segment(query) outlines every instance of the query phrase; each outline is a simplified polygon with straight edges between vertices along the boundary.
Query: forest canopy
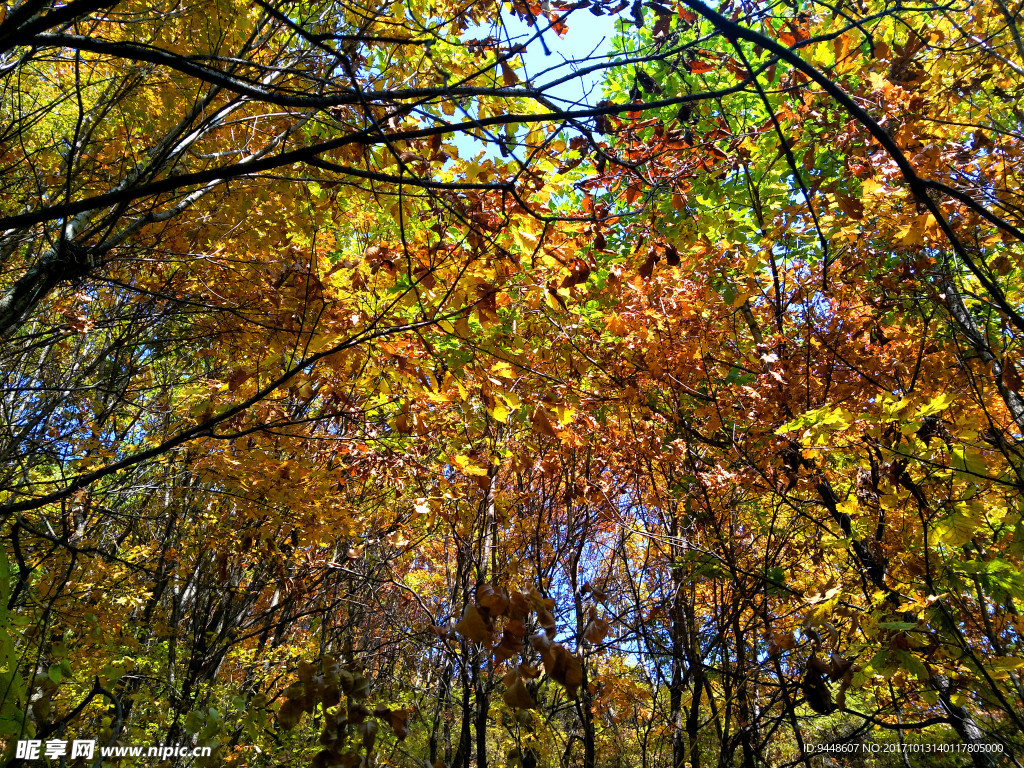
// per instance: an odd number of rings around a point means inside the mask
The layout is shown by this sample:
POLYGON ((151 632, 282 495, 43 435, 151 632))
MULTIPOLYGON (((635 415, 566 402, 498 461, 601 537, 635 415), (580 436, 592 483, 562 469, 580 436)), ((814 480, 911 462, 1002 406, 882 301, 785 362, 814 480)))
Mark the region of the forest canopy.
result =
POLYGON ((68 0, 24 0, 0 8, 0 742, 5 765, 313 766, 317 768, 639 768, 1018 765, 1024 764, 1024 295, 1024 201, 1019 164, 1024 133, 1022 9, 999 0, 916 3, 903 0, 537 0, 68 0), (164 762, 115 751, 130 746, 182 747, 164 762), (91 740, 88 757, 65 747, 91 740))

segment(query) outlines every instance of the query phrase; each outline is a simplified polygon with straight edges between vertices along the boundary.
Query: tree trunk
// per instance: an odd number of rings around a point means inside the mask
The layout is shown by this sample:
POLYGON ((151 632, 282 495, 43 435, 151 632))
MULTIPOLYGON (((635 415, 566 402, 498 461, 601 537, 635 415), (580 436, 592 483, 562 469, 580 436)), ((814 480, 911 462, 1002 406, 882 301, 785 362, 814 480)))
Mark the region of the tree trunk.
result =
MULTIPOLYGON (((931 679, 931 685, 938 691, 941 704, 949 715, 949 722, 965 745, 976 747, 988 743, 983 732, 966 708, 954 704, 951 699, 952 688, 949 679, 943 675, 934 675, 931 679)), ((995 768, 996 762, 992 754, 981 750, 971 752, 972 761, 976 768, 995 768)))

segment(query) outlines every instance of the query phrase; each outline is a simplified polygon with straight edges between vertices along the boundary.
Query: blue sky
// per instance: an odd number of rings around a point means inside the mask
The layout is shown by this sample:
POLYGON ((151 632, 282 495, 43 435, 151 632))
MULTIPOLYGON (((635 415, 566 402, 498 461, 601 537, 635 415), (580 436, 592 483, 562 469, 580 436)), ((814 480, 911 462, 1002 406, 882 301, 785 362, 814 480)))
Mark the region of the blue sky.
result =
MULTIPOLYGON (((500 39, 503 49, 513 45, 525 45, 521 58, 523 66, 514 66, 516 73, 522 80, 538 86, 569 76, 581 68, 592 65, 612 52, 612 39, 617 33, 616 24, 620 16, 594 16, 586 8, 572 12, 567 22, 568 31, 561 37, 549 28, 550 24, 546 19, 539 19, 537 25, 530 27, 523 21, 508 12, 503 12, 501 19, 504 25, 494 22, 472 26, 462 36, 463 40, 482 39, 491 36, 500 39), (542 38, 536 38, 539 30, 542 38)), ((547 91, 548 98, 563 108, 593 106, 602 99, 601 84, 603 72, 599 71, 575 77, 547 91)), ((458 135, 454 140, 462 157, 470 157, 485 149, 488 154, 498 152, 493 144, 485 145, 465 135, 458 135)))
MULTIPOLYGON (((616 20, 621 17, 595 16, 585 9, 574 11, 568 20, 568 30, 562 38, 550 30, 542 34, 544 46, 537 39, 528 45, 523 57, 525 79, 532 81, 537 85, 563 77, 579 68, 594 63, 594 59, 610 54, 612 38, 617 34, 616 20), (549 53, 544 53, 545 44, 549 53)), ((601 99, 600 88, 601 73, 591 73, 563 84, 551 92, 552 96, 574 103, 594 105, 601 99)), ((536 33, 538 28, 548 27, 547 21, 539 21, 537 26, 529 28, 524 21, 505 13, 505 27, 514 42, 528 42, 536 33)))

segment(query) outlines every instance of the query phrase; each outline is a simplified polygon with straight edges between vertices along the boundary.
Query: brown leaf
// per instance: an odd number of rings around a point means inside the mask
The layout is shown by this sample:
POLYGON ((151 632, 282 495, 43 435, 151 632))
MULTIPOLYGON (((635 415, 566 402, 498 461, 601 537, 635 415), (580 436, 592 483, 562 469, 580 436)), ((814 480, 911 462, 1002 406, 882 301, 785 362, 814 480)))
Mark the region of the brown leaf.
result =
POLYGON ((413 433, 413 429, 408 413, 401 413, 395 420, 395 428, 398 433, 407 435, 413 433))
POLYGON ((539 668, 523 663, 518 666, 519 673, 526 679, 536 679, 540 674, 541 670, 539 668))
POLYGON ((488 616, 492 618, 499 616, 505 613, 509 605, 509 599, 504 589, 500 588, 496 588, 492 585, 483 585, 476 591, 476 602, 482 608, 486 609, 488 616))
POLYGON ((860 199, 839 193, 835 194, 836 203, 844 213, 854 219, 862 219, 864 214, 864 208, 863 203, 860 199))
POLYGON ((546 412, 541 406, 536 406, 531 415, 531 424, 534 430, 540 434, 549 437, 554 438, 558 437, 546 412))
POLYGON ((607 621, 603 619, 597 618, 588 623, 583 633, 583 637, 588 643, 596 645, 602 642, 605 637, 609 634, 609 625, 607 621))
POLYGON ((669 34, 672 18, 672 14, 662 14, 659 11, 657 21, 652 31, 652 35, 655 40, 658 40, 665 37, 669 34))
POLYGON ((245 368, 238 368, 228 378, 227 380, 230 392, 234 392, 239 386, 249 379, 253 372, 245 368))
POLYGON ((371 246, 363 251, 362 256, 363 259, 370 262, 378 261, 385 253, 385 249, 380 246, 371 246))
POLYGON ((791 631, 784 633, 772 633, 770 640, 770 655, 774 655, 784 650, 791 650, 795 648, 796 644, 795 636, 791 631))
POLYGON ((671 245, 667 244, 663 244, 663 249, 665 252, 666 263, 672 267, 677 267, 680 263, 680 257, 678 251, 671 245))
POLYGON ((471 604, 466 604, 461 620, 453 627, 459 634, 473 642, 484 643, 491 641, 491 630, 487 623, 476 607, 471 604))
POLYGON ((655 81, 647 72, 641 69, 636 69, 636 76, 637 82, 646 94, 661 94, 663 90, 662 86, 655 81))
POLYGON ((631 15, 635 26, 639 29, 644 26, 644 20, 642 0, 635 0, 631 8, 631 15))
POLYGON ((536 703, 532 696, 526 687, 521 676, 517 673, 513 671, 511 684, 505 683, 509 685, 501 697, 510 708, 517 709, 532 709, 536 708, 536 703))
POLYGON ((808 706, 818 714, 829 714, 835 710, 835 706, 832 700, 830 689, 822 677, 822 673, 809 664, 801 684, 801 688, 808 706))
POLYGON ((392 729, 398 739, 403 740, 409 733, 409 726, 410 712, 404 708, 395 710, 385 709, 381 713, 380 709, 375 713, 385 721, 392 729))
MULTIPOLYGON (((598 131, 605 134, 610 134, 613 130, 613 126, 608 115, 600 114, 595 117, 595 124, 598 131)), ((596 106, 600 108, 615 106, 615 103, 606 99, 600 101, 596 106)), ((603 160, 603 155, 598 154, 596 162, 601 163, 603 160)), ((599 171, 603 173, 603 169, 599 166, 599 171)))
POLYGON ((408 151, 399 153, 398 157, 401 162, 407 164, 424 164, 428 161, 424 157, 414 152, 408 151))
POLYGON ((368 697, 370 692, 369 685, 369 679, 360 674, 353 677, 353 683, 351 691, 349 692, 352 697, 356 699, 364 699, 368 697))
POLYGON ((512 658, 520 652, 522 648, 522 643, 526 633, 526 628, 522 621, 516 620, 509 620, 504 627, 502 637, 499 643, 494 649, 495 660, 499 663, 512 658))
POLYGON ((283 694, 286 699, 302 700, 306 692, 306 684, 300 681, 298 681, 291 684, 284 690, 283 694))
POLYGON ((500 62, 502 74, 502 79, 505 86, 510 87, 519 83, 519 78, 506 60, 500 62))
POLYGON ((543 609, 552 610, 555 606, 555 600, 550 598, 546 598, 538 591, 536 587, 530 586, 528 595, 530 603, 538 610, 543 609))
POLYGON ((357 729, 361 736, 364 749, 368 750, 372 750, 379 728, 378 723, 374 720, 365 720, 357 729))
POLYGON ((569 265, 571 271, 569 275, 565 276, 562 281, 560 287, 567 288, 586 283, 590 276, 591 272, 590 266, 584 261, 578 258, 574 258, 569 265))
POLYGON ((1015 392, 1020 393, 1024 392, 1024 384, 1018 371, 1012 360, 1007 357, 1004 359, 1003 380, 1007 387, 1015 392))
POLYGON ((645 261, 638 271, 639 275, 646 280, 652 276, 655 266, 658 260, 658 256, 651 254, 645 261))
POLYGON ((288 699, 282 705, 277 716, 278 724, 286 730, 290 730, 297 725, 303 713, 303 709, 299 703, 292 699, 288 699))
POLYGON ((557 632, 557 626, 555 616, 548 610, 540 607, 537 611, 537 621, 549 636, 554 637, 557 632))
POLYGON ((833 652, 830 658, 830 662, 828 674, 831 681, 838 681, 846 676, 853 666, 853 661, 847 659, 841 654, 837 652, 833 652))
POLYGON ((818 656, 812 654, 808 660, 807 664, 808 668, 823 674, 826 674, 830 672, 831 668, 830 664, 817 657, 818 656))
POLYGON ((575 699, 577 695, 577 691, 582 682, 583 674, 582 663, 580 659, 559 644, 554 644, 552 649, 553 663, 550 668, 545 663, 545 668, 549 676, 564 687, 568 696, 575 699))
POLYGON ((321 700, 325 708, 336 706, 341 701, 341 693, 339 687, 336 685, 327 685, 322 689, 321 696, 321 700))
POLYGON ((551 280, 548 285, 547 290, 549 295, 556 301, 563 311, 567 311, 567 304, 559 292, 559 290, 554 280, 551 280))
POLYGON ((554 643, 546 633, 538 632, 530 637, 530 644, 536 652, 540 654, 545 663, 545 669, 547 669, 549 664, 548 660, 551 656, 552 650, 554 643))
POLYGON ((585 587, 589 587, 589 590, 594 600, 601 601, 606 600, 608 596, 606 592, 603 588, 594 585, 589 581, 585 583, 585 587))
POLYGON ((525 620, 530 611, 530 605, 526 595, 514 589, 510 595, 510 599, 508 612, 509 618, 516 620, 525 620))

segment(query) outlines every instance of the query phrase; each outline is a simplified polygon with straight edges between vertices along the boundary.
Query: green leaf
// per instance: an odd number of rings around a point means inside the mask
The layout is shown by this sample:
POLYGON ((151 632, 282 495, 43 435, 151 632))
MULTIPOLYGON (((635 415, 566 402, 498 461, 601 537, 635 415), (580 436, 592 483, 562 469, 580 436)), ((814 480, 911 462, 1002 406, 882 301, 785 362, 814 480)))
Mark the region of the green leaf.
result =
POLYGON ((895 654, 901 667, 915 675, 920 682, 927 682, 931 676, 925 664, 913 654, 905 651, 897 651, 895 654))
POLYGON ((919 625, 914 622, 881 622, 878 624, 879 628, 897 631, 904 631, 916 629, 919 625))

